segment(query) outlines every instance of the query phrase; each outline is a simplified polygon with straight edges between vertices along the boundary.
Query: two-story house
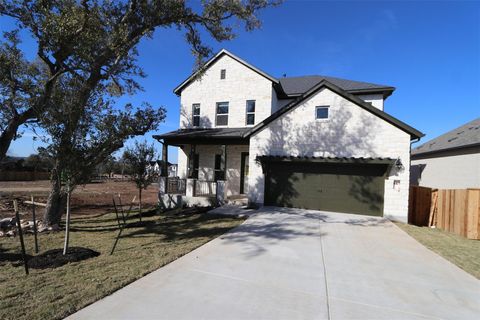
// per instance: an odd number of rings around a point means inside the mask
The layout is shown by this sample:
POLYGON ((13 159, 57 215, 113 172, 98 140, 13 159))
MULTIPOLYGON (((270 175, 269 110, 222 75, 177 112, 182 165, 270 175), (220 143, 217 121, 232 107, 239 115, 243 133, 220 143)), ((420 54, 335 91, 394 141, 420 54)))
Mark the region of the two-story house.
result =
POLYGON ((394 91, 394 87, 323 76, 288 77, 278 78, 269 75, 226 50, 222 50, 207 62, 205 72, 200 76, 194 73, 173 90, 181 99, 180 129, 154 137, 164 145, 164 161, 168 146, 178 146, 178 179, 164 179, 161 184, 161 199, 165 202, 203 204, 243 197, 258 205, 282 206, 391 217, 405 221, 407 217, 409 185, 410 143, 424 135, 420 132, 383 111, 385 99, 394 91))

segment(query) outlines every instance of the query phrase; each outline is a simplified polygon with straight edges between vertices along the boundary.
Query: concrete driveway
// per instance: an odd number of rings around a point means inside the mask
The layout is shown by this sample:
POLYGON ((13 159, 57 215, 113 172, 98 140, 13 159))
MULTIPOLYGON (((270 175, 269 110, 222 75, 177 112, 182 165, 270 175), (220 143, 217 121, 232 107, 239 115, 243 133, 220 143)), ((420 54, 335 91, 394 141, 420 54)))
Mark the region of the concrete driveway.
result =
POLYGON ((418 243, 390 222, 379 218, 304 210, 266 207, 258 211, 241 226, 71 316, 71 319, 442 319, 480 319, 480 281, 471 276, 418 243))

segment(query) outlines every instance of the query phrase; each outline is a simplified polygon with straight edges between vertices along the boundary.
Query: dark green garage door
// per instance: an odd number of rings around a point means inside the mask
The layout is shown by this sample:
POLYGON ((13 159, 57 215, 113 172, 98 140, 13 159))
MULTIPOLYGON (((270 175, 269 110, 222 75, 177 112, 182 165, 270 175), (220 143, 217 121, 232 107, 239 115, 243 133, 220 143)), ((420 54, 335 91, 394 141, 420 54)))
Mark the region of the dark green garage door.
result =
POLYGON ((384 175, 388 165, 368 164, 322 163, 271 162, 266 165, 265 205, 301 208, 368 215, 383 216, 384 175))

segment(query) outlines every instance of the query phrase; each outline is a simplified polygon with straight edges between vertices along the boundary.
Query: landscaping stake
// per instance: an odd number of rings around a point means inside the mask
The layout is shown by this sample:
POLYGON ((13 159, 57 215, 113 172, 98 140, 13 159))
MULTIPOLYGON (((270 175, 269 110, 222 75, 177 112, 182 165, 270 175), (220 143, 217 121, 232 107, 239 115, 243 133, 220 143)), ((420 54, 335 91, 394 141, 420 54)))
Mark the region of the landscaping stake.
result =
POLYGON ((121 199, 121 195, 119 192, 118 196, 119 200, 119 204, 121 211, 123 222, 124 223, 126 223, 125 214, 124 215, 124 210, 121 199))
POLYGON ((112 199, 113 203, 116 216, 118 226, 119 226, 120 229, 121 227, 121 225, 119 217, 117 208, 114 195, 113 194, 112 199))
POLYGON ((66 220, 65 239, 64 246, 63 255, 66 255, 68 250, 69 240, 70 219, 70 196, 71 194, 70 189, 68 186, 67 199, 67 205, 66 220))
POLYGON ((32 194, 31 198, 32 204, 33 202, 32 208, 33 226, 34 235, 35 249, 35 253, 38 254, 39 250, 38 246, 37 233, 36 213, 35 209, 34 198, 32 194))
POLYGON ((21 245, 22 257, 22 258, 24 262, 25 272, 27 276, 29 274, 28 263, 26 257, 25 245, 24 242, 22 230, 21 226, 19 213, 17 200, 13 200, 15 215, 17 222, 17 226, 21 245))
MULTIPOLYGON (((115 249, 121 234, 122 234, 124 227, 125 229, 126 223, 124 223, 119 230, 119 233, 118 233, 111 251, 110 255, 113 255, 115 249)), ((134 203, 136 199, 136 196, 133 197, 135 198, 133 198, 129 209, 127 213, 127 219, 133 207, 134 203)))

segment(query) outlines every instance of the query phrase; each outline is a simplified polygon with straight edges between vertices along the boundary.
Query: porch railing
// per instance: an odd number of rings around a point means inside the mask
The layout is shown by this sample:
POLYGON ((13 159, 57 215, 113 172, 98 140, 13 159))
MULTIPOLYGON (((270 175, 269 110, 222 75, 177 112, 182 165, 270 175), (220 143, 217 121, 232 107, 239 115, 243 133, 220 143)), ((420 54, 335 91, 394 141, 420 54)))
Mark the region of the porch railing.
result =
POLYGON ((216 181, 207 181, 195 180, 194 195, 194 196, 215 197, 217 189, 217 185, 216 181))
POLYGON ((185 195, 186 193, 186 179, 181 179, 177 177, 169 177, 167 180, 167 193, 172 194, 178 194, 185 195))

